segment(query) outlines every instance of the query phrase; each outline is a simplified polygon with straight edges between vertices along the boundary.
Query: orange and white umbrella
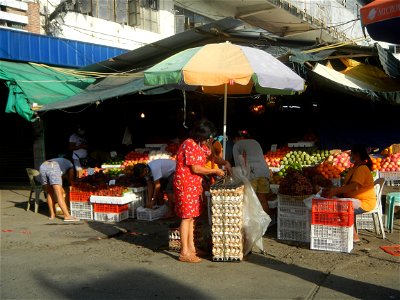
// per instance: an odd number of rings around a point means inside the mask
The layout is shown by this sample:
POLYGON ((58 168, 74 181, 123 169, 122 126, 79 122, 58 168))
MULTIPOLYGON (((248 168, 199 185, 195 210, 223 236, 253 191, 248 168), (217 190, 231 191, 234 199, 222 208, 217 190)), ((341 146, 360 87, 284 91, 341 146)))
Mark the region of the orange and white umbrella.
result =
POLYGON ((238 45, 227 42, 211 44, 184 50, 166 59, 144 71, 144 84, 149 85, 176 85, 184 90, 186 86, 200 86, 205 93, 224 94, 224 111, 223 146, 225 150, 226 134, 226 118, 227 94, 249 94, 254 93, 276 95, 288 95, 303 91, 305 87, 305 80, 284 64, 270 54, 260 49, 238 45))

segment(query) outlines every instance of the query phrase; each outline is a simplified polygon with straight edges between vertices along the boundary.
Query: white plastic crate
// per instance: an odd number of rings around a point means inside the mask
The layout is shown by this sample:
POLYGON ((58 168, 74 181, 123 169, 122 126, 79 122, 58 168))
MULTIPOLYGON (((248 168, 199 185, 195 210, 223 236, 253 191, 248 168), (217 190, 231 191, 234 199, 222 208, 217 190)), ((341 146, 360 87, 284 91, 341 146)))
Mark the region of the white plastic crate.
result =
POLYGON ((70 201, 70 206, 71 216, 81 219, 88 220, 93 220, 93 208, 91 203, 89 202, 76 202, 70 201))
POLYGON ((147 194, 147 187, 139 187, 135 188, 130 186, 129 190, 132 194, 132 201, 128 204, 129 208, 129 217, 131 218, 135 218, 136 216, 136 212, 137 208, 141 206, 144 207, 145 205, 147 194))
POLYGON ((138 207, 136 211, 136 215, 138 220, 142 220, 151 221, 159 219, 165 215, 167 213, 168 209, 167 205, 162 205, 164 206, 160 206, 153 209, 147 208, 141 207, 143 206, 138 207))
POLYGON ((358 230, 374 230, 375 228, 373 216, 373 214, 358 214, 360 215, 356 215, 356 225, 358 230))
POLYGON ((400 186, 400 172, 379 172, 379 175, 381 178, 385 178, 385 185, 390 186, 400 186))
POLYGON ((105 196, 91 195, 90 198, 90 202, 93 203, 112 204, 116 204, 120 205, 127 204, 133 201, 136 197, 133 193, 129 192, 127 193, 126 193, 121 197, 105 196))
POLYGON ((348 227, 344 226, 315 225, 311 225, 310 249, 319 250, 341 252, 345 252, 349 253, 353 248, 353 225, 348 227))
POLYGON ((304 204, 303 200, 309 196, 293 196, 278 194, 277 228, 277 238, 283 240, 288 240, 302 242, 310 242, 310 232, 311 216, 311 212, 304 204))
POLYGON ((129 213, 128 210, 127 210, 120 213, 108 213, 94 212, 94 219, 95 221, 110 222, 114 223, 115 222, 119 222, 128 218, 129 217, 129 213))
POLYGON ((277 226, 277 238, 281 240, 286 240, 302 242, 306 243, 310 242, 310 225, 311 213, 309 210, 307 215, 301 216, 283 217, 285 216, 278 215, 277 226))

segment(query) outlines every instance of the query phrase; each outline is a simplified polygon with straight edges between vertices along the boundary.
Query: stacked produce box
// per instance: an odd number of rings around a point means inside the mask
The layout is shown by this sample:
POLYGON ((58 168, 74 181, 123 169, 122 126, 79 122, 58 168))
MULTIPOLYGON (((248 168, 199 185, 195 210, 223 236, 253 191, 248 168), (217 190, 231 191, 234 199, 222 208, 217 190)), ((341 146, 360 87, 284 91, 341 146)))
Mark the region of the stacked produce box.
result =
POLYGON ((310 242, 310 211, 305 205, 303 201, 309 195, 299 196, 286 195, 278 193, 278 205, 277 238, 283 240, 295 241, 300 242, 310 242))
POLYGON ((119 222, 129 217, 129 205, 134 199, 135 195, 127 190, 127 188, 122 186, 106 186, 108 187, 102 190, 97 190, 94 194, 90 196, 90 201, 93 205, 94 215, 94 220, 98 221, 109 222, 119 222))
POLYGON ((98 221, 107 222, 119 222, 128 218, 129 216, 128 203, 132 202, 132 198, 128 195, 121 197, 114 197, 100 196, 92 195, 90 200, 94 207, 94 220, 98 221))
POLYGON ((301 170, 290 169, 284 179, 281 181, 278 192, 278 210, 277 219, 278 217, 277 226, 278 233, 277 235, 278 239, 302 242, 310 242, 310 212, 302 201, 313 193, 313 186, 301 170))
POLYGON ((313 199, 312 202, 311 239, 310 249, 341 252, 351 252, 353 247, 354 208, 351 201, 345 200, 330 199, 326 200, 317 199, 313 199))
POLYGON ((244 187, 242 183, 231 181, 229 183, 222 180, 212 185, 210 190, 211 194, 212 230, 212 252, 214 261, 241 261, 243 258, 243 246, 244 242, 243 235, 243 205, 244 187))
POLYGON ((93 213, 92 206, 90 202, 90 197, 93 191, 91 189, 83 187, 78 187, 72 186, 70 193, 70 211, 72 216, 84 220, 93 220, 93 213))
POLYGON ((137 208, 141 206, 143 207, 145 205, 147 194, 147 187, 129 187, 128 189, 131 194, 132 192, 132 200, 133 201, 128 204, 129 210, 129 217, 134 219, 137 215, 137 208))

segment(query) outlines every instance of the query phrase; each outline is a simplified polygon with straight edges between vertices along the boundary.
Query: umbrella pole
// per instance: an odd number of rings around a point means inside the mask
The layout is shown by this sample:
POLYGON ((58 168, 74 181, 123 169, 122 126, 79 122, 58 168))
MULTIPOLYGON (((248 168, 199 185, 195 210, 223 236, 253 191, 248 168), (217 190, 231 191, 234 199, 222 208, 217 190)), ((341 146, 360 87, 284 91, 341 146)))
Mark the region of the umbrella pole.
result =
POLYGON ((224 89, 224 109, 223 126, 223 159, 225 159, 226 155, 226 142, 227 138, 226 133, 226 127, 227 120, 226 122, 227 116, 227 85, 225 82, 224 89))

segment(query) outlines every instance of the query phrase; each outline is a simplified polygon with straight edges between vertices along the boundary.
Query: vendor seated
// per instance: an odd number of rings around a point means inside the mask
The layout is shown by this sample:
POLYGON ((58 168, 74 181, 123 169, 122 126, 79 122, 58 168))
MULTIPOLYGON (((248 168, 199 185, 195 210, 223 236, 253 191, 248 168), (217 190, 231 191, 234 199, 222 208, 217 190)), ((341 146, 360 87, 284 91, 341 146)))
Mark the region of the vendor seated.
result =
MULTIPOLYGON (((355 215, 364 213, 373 210, 376 205, 376 194, 374 188, 374 184, 373 177, 371 172, 373 163, 366 149, 363 145, 354 145, 351 150, 351 156, 350 160, 354 164, 347 174, 341 187, 335 187, 323 190, 321 196, 328 198, 336 197, 354 198, 360 200, 360 207, 354 210, 355 215)), ((354 242, 359 242, 360 240, 354 226, 354 242)))

